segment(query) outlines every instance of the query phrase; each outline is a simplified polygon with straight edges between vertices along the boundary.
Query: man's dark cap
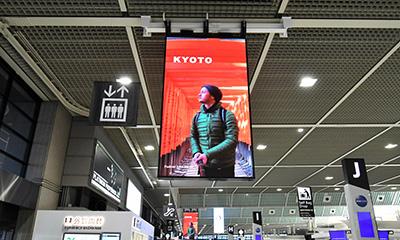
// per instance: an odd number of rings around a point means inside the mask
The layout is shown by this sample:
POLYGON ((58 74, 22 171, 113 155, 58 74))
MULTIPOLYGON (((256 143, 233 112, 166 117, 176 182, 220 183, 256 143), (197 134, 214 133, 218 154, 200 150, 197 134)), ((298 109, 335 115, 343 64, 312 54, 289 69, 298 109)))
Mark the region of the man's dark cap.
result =
POLYGON ((206 88, 210 94, 211 95, 212 95, 217 103, 221 100, 223 95, 220 89, 217 87, 213 85, 203 85, 202 87, 206 88))

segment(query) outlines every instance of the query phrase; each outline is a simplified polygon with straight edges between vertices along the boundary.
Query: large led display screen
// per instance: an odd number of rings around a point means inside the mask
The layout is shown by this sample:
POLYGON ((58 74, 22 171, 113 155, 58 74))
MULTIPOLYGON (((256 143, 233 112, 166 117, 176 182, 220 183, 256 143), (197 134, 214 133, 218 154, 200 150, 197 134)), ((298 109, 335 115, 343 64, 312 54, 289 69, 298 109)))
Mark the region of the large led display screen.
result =
POLYGON ((198 233, 198 212, 184 212, 183 215, 183 235, 185 238, 186 239, 195 239, 198 233))
POLYGON ((163 94, 160 156, 158 176, 171 178, 188 177, 217 178, 254 178, 254 173, 249 98, 248 77, 246 55, 246 40, 241 38, 200 38, 166 37, 166 50, 163 94))
POLYGON ((122 186, 124 177, 123 172, 119 166, 114 162, 104 147, 101 143, 97 142, 95 152, 91 182, 92 185, 105 194, 120 203, 121 199, 122 186))

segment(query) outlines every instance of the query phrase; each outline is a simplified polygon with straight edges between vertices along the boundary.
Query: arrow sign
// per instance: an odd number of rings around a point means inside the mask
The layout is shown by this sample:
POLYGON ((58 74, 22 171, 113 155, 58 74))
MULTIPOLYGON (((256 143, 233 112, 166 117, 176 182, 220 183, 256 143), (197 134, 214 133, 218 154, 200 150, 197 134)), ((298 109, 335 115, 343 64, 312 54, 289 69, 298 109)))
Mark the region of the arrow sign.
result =
POLYGON ((124 98, 124 92, 127 91, 125 92, 129 93, 129 90, 124 86, 120 87, 117 91, 117 92, 121 92, 121 98, 124 98))
POLYGON ((115 95, 115 91, 112 91, 112 85, 109 85, 108 93, 105 89, 104 92, 108 97, 111 97, 114 93, 115 95))

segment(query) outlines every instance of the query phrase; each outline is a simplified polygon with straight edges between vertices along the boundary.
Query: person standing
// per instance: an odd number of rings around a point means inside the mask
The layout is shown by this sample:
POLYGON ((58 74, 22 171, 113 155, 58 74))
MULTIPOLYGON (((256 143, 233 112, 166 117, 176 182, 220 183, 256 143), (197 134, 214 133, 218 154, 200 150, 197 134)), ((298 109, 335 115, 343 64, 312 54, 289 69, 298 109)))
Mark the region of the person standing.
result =
POLYGON ((190 138, 192 153, 192 160, 199 166, 201 175, 210 178, 219 177, 234 178, 235 155, 236 147, 238 143, 238 128, 236 119, 233 113, 223 108, 220 102, 223 96, 222 92, 218 87, 211 85, 203 85, 198 96, 201 105, 200 110, 193 118, 190 138))

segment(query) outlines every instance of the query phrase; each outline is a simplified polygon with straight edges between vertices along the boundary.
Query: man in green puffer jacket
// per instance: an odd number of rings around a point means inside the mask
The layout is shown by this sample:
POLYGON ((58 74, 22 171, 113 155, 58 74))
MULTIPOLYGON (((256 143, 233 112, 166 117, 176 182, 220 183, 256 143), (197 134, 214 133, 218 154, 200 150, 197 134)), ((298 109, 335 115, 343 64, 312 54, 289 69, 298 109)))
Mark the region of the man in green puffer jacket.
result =
POLYGON ((194 162, 200 166, 200 175, 211 178, 223 177, 228 178, 234 178, 235 152, 238 141, 238 127, 235 117, 233 113, 221 107, 222 93, 218 87, 211 85, 203 85, 199 94, 199 102, 202 103, 200 110, 193 118, 191 132, 191 146, 194 162))

